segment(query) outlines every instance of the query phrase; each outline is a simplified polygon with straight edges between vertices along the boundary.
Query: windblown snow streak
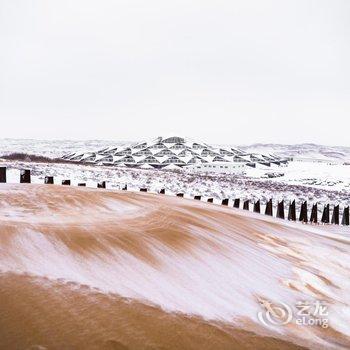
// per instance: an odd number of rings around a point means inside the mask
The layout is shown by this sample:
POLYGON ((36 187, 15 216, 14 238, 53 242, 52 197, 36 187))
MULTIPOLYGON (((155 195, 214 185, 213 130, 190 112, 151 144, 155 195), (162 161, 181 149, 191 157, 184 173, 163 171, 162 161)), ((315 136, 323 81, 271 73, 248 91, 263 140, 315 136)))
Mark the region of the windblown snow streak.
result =
POLYGON ((34 346, 53 348, 104 348, 119 349, 170 348, 232 349, 253 348, 279 349, 303 346, 314 348, 345 348, 350 346, 350 260, 349 256, 350 240, 346 229, 320 227, 287 222, 250 213, 191 200, 158 195, 44 185, 15 185, 0 185, 0 348, 23 348, 34 346), (291 325, 268 327, 258 322, 257 313, 262 310, 259 300, 266 300, 277 304, 281 302, 294 306, 298 301, 324 299, 329 305, 329 328, 291 325))

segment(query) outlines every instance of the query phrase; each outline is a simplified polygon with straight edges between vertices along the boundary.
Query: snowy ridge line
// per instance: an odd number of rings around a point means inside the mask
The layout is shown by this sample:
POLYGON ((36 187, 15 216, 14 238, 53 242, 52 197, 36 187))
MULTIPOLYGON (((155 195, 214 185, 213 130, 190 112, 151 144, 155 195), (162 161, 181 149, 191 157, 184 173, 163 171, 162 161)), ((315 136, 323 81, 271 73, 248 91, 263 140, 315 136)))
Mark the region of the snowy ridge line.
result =
MULTIPOLYGON (((349 205, 343 207, 342 215, 340 221, 340 205, 333 205, 332 217, 331 215, 330 204, 325 204, 322 211, 318 208, 318 203, 313 203, 310 215, 308 213, 308 205, 307 201, 303 201, 299 208, 299 215, 297 215, 297 204, 295 200, 289 202, 288 212, 285 216, 285 200, 279 201, 274 205, 272 198, 264 204, 259 200, 253 201, 253 213, 263 214, 281 219, 287 219, 290 221, 299 221, 303 223, 308 223, 319 224, 319 214, 322 214, 320 223, 329 224, 348 226, 350 225, 349 205)), ((239 209, 242 207, 243 210, 251 211, 250 206, 251 200, 247 199, 243 201, 239 198, 232 199, 228 198, 224 198, 214 202, 228 207, 230 203, 234 208, 239 209), (244 204, 241 206, 241 202, 244 204)), ((31 183, 31 171, 27 169, 22 169, 20 173, 19 183, 31 183)), ((165 195, 167 189, 163 188, 158 191, 150 191, 147 187, 133 188, 132 186, 131 190, 165 195)), ((213 197, 205 197, 199 194, 192 196, 186 195, 187 199, 202 200, 204 197, 208 203, 214 203, 213 197)), ((0 167, 0 183, 7 183, 7 171, 6 167, 0 167)), ((54 184, 54 176, 45 176, 44 184, 54 184)), ((93 184, 98 188, 106 189, 106 181, 101 181, 93 184)), ((179 197, 185 197, 185 192, 179 192, 175 193, 167 190, 167 193, 179 197)), ((71 186, 71 179, 62 180, 62 185, 71 186)), ((86 182, 78 182, 77 187, 87 187, 86 182)), ((126 183, 120 189, 125 191, 130 189, 126 183)))

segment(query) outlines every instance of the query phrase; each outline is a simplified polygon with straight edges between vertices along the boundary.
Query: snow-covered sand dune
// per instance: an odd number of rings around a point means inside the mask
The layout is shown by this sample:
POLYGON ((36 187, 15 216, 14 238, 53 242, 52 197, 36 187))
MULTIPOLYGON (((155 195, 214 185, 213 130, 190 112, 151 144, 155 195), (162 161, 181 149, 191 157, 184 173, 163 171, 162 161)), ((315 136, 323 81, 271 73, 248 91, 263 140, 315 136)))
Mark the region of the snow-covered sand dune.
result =
POLYGON ((318 349, 345 348, 350 346, 350 236, 348 228, 315 226, 292 223, 256 214, 201 202, 159 195, 33 184, 0 184, 0 348, 27 348, 34 345, 50 348, 71 348, 142 349, 146 348, 271 349, 295 348, 302 346, 318 349), (259 322, 258 313, 264 311, 262 304, 278 305, 284 302, 294 310, 296 302, 322 300, 328 304, 329 327, 297 325, 292 321, 282 326, 270 326, 259 322))

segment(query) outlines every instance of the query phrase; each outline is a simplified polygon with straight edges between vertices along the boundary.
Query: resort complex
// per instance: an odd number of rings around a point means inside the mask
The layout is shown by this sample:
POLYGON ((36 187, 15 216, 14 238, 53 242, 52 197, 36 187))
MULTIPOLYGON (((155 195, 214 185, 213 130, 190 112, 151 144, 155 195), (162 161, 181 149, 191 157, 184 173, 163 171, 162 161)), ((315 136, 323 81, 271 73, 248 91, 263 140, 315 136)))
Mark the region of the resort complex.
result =
POLYGON ((196 172, 237 172, 241 171, 246 167, 263 167, 267 169, 273 166, 278 167, 287 164, 287 160, 274 155, 268 154, 247 153, 239 149, 231 147, 215 147, 207 144, 176 136, 169 137, 158 137, 150 141, 145 141, 124 146, 106 148, 95 152, 77 153, 68 154, 62 157, 65 160, 74 162, 95 164, 102 165, 110 165, 136 168, 163 169, 180 169, 184 168, 196 172))

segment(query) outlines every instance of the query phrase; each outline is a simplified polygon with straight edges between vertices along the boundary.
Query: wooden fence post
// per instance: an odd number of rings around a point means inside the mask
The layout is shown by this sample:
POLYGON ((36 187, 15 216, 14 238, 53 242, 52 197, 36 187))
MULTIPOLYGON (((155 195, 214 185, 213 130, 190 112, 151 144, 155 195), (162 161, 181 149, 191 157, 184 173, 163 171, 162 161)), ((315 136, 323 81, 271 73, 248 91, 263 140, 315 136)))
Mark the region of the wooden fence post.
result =
POLYGON ((296 207, 295 200, 292 201, 294 202, 290 202, 288 214, 288 220, 292 221, 296 221, 296 207))
POLYGON ((277 210, 276 217, 281 219, 285 219, 284 206, 284 200, 280 201, 282 202, 278 202, 277 206, 277 210))
POLYGON ((253 212, 258 213, 260 213, 261 209, 260 211, 261 207, 260 209, 260 200, 259 200, 255 202, 254 201, 253 212))
POLYGON ((265 214, 265 215, 272 216, 273 216, 273 206, 272 199, 271 199, 266 203, 265 214))
POLYGON ((321 222, 324 223, 329 224, 330 222, 330 208, 329 204, 328 204, 324 206, 323 213, 321 218, 321 222))
POLYGON ((248 210, 249 212, 249 200, 245 200, 247 201, 244 201, 243 206, 243 210, 248 210))
POLYGON ((52 176, 45 176, 45 178, 44 183, 47 184, 54 184, 54 177, 52 176))
POLYGON ((349 214, 349 205, 348 207, 344 207, 344 209, 342 219, 342 225, 347 226, 349 226, 350 225, 349 214))
POLYGON ((106 188, 106 181, 101 181, 103 182, 98 182, 97 184, 97 188, 107 189, 106 188))
POLYGON ((301 206, 299 218, 299 221, 306 223, 308 222, 307 207, 307 201, 304 201, 301 206))
POLYGON ((28 169, 24 170, 20 170, 20 183, 31 183, 31 174, 30 170, 26 170, 28 169))
POLYGON ((339 205, 335 206, 334 206, 331 222, 332 224, 339 225, 339 205))
POLYGON ((223 199, 221 204, 227 206, 228 206, 229 200, 230 199, 226 198, 224 199, 223 199))
POLYGON ((7 181, 7 168, 5 167, 0 167, 0 183, 6 183, 7 181))
POLYGON ((312 223, 317 223, 318 221, 318 214, 317 203, 315 204, 313 204, 311 212, 310 221, 312 223))

